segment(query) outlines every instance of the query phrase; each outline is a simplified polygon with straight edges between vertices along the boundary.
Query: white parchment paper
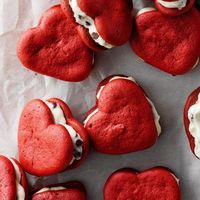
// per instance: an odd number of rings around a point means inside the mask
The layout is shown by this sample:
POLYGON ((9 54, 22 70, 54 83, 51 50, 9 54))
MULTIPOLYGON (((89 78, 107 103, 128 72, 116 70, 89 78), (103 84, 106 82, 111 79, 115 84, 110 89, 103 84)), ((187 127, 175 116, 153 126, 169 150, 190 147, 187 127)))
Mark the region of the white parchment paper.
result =
MULTIPOLYGON (((191 152, 185 133, 183 125, 183 107, 186 99, 190 92, 200 85, 200 71, 199 66, 194 70, 186 75, 173 77, 158 70, 141 61, 130 49, 129 44, 107 51, 99 53, 95 55, 95 67, 89 78, 82 82, 78 83, 69 83, 42 76, 26 69, 22 67, 16 55, 16 43, 22 32, 35 25, 43 12, 51 6, 58 3, 58 0, 1 0, 0 3, 0 126, 0 153, 18 158, 17 157, 17 130, 19 117, 23 107, 30 100, 34 98, 40 98, 45 99, 51 97, 56 97, 61 98, 67 102, 78 120, 82 121, 87 110, 94 104, 95 98, 95 90, 98 82, 107 76, 113 74, 124 74, 133 76, 141 85, 154 103, 161 117, 162 134, 156 145, 147 150, 135 153, 117 156, 103 155, 92 150, 87 160, 80 168, 49 177, 35 177, 28 175, 28 178, 31 188, 38 186, 72 180, 78 180, 83 182, 88 192, 88 200, 98 200, 103 199, 103 187, 106 180, 111 173, 116 170, 123 167, 132 167, 139 170, 143 170, 155 166, 165 166, 170 168, 175 171, 180 180, 183 200, 200 200, 200 192, 199 188, 200 182, 200 163, 191 152)), ((137 6, 141 7, 140 1, 135 0, 137 6)))

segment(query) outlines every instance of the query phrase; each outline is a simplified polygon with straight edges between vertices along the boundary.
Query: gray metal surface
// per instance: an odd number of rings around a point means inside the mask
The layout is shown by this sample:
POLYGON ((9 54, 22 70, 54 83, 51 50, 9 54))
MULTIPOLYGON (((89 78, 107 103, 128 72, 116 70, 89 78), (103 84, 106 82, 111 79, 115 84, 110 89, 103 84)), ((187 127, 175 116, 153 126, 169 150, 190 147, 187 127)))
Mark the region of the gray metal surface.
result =
POLYGON ((168 167, 174 171, 180 180, 183 200, 199 200, 200 192, 199 188, 200 180, 200 162, 191 152, 185 133, 183 125, 183 109, 185 101, 190 92, 200 85, 200 73, 199 66, 193 71, 181 76, 172 76, 158 70, 141 61, 130 49, 129 44, 107 51, 99 53, 95 55, 95 67, 90 77, 86 80, 80 83, 66 83, 39 75, 22 68, 16 56, 15 50, 17 40, 22 32, 37 22, 40 15, 46 9, 58 1, 40 0, 2 0, 3 9, 0 36, 0 92, 0 122, 1 126, 0 137, 0 152, 12 156, 17 156, 17 127, 19 115, 25 103, 33 98, 46 98, 54 96, 59 97, 66 101, 72 109, 75 116, 79 121, 82 121, 87 110, 94 104, 95 98, 95 90, 99 81, 109 75, 114 74, 124 74, 132 76, 139 82, 155 105, 161 117, 162 134, 156 144, 150 149, 143 151, 124 155, 114 156, 101 154, 96 152, 92 149, 87 159, 80 168, 68 171, 55 176, 37 178, 29 175, 29 182, 32 187, 52 183, 62 182, 70 180, 78 180, 83 182, 88 192, 88 200, 99 200, 103 199, 103 187, 106 180, 111 173, 119 168, 130 167, 141 170, 156 166, 163 166, 168 167))

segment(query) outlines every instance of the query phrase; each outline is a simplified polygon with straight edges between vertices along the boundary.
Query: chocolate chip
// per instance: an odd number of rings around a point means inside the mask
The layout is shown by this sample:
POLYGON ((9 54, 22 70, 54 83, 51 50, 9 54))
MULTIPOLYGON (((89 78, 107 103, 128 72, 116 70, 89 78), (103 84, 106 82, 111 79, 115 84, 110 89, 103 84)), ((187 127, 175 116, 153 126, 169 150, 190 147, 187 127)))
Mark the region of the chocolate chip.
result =
POLYGON ((52 101, 53 108, 56 108, 57 107, 57 103, 53 102, 52 101))
POLYGON ((194 117, 192 113, 190 117, 191 119, 193 122, 194 117))
POLYGON ((94 40, 98 39, 99 38, 99 34, 95 32, 94 31, 91 35, 94 40))
POLYGON ((82 145, 83 144, 82 140, 78 139, 76 142, 76 146, 78 146, 78 147, 82 145))
POLYGON ((82 19, 82 16, 80 15, 77 16, 79 17, 77 18, 82 19))
POLYGON ((73 154, 75 158, 80 158, 81 157, 81 153, 77 151, 73 151, 75 152, 73 154))
POLYGON ((90 26, 92 24, 90 22, 86 21, 86 26, 90 26))

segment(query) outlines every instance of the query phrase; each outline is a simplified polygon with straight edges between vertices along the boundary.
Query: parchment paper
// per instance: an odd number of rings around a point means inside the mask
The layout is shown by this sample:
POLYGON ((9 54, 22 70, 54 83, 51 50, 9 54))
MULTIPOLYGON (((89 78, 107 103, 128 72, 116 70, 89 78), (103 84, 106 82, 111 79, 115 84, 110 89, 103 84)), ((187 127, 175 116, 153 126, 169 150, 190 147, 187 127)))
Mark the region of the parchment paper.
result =
MULTIPOLYGON (((78 83, 69 83, 42 76, 26 69, 22 67, 16 55, 16 43, 22 32, 36 24, 43 11, 47 9, 52 5, 59 3, 58 0, 1 0, 0 3, 0 126, 0 153, 18 158, 17 157, 17 129, 19 116, 25 104, 30 100, 34 98, 40 98, 45 99, 51 97, 56 97, 61 98, 67 102, 71 108, 76 117, 81 123, 87 110, 94 104, 95 98, 95 90, 98 82, 107 76, 113 74, 121 74, 132 75, 141 85, 154 103, 161 117, 162 133, 156 145, 147 150, 135 153, 117 156, 103 155, 92 150, 88 158, 80 168, 49 177, 41 177, 39 178, 28 175, 29 184, 32 187, 72 180, 78 180, 83 182, 88 192, 88 200, 98 200, 103 199, 103 187, 106 180, 111 173, 116 170, 123 167, 132 167, 139 170, 143 170, 155 166, 165 166, 170 168, 175 171, 180 180, 183 200, 200 200, 200 192, 199 188, 200 182, 200 162, 191 152, 185 133, 183 125, 183 107, 186 99, 190 92, 200 85, 200 71, 199 66, 193 71, 182 76, 172 76, 158 70, 141 61, 130 49, 129 44, 107 51, 99 53, 95 55, 95 67, 89 78, 82 82, 78 83)), ((136 0, 138 6, 139 1, 136 0)))

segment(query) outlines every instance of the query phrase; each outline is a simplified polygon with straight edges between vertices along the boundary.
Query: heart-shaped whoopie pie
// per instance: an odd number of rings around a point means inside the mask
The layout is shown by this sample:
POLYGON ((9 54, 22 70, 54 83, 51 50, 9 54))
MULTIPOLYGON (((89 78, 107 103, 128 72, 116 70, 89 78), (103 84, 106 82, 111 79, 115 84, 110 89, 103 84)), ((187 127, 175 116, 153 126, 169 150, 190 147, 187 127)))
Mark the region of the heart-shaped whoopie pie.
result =
POLYGON ((39 99, 32 100, 26 105, 21 115, 19 124, 18 135, 18 139, 19 159, 21 164, 26 171, 31 174, 41 176, 50 175, 55 174, 64 170, 74 168, 79 166, 86 157, 88 153, 89 149, 89 145, 87 133, 83 126, 79 122, 74 119, 72 114, 68 106, 60 99, 53 98, 46 101, 43 101, 39 99))
POLYGON ((31 198, 33 200, 72 200, 86 200, 86 191, 84 187, 81 183, 73 181, 74 182, 68 182, 60 184, 55 185, 47 186, 37 191, 35 191, 31 198))
POLYGON ((104 190, 104 200, 180 200, 181 198, 179 185, 179 181, 171 170, 161 167, 155 167, 142 172, 138 172, 134 170, 130 169, 122 169, 115 172, 109 177, 105 185, 104 190))
POLYGON ((134 30, 131 39, 131 45, 134 52, 141 58, 146 62, 152 65, 157 68, 173 75, 183 74, 189 71, 197 65, 199 59, 200 53, 200 14, 194 7, 188 12, 180 16, 174 17, 167 16, 163 15, 158 11, 154 9, 144 8, 138 12, 138 14, 136 17, 134 30))
POLYGON ((159 123, 159 116, 152 102, 148 98, 143 89, 137 84, 133 78, 121 75, 115 75, 107 78, 100 83, 97 89, 96 104, 92 109, 88 111, 84 124, 90 136, 93 145, 96 150, 103 153, 114 154, 122 154, 142 150, 151 147, 156 141, 161 131, 159 123))
POLYGON ((28 198, 28 188, 27 183, 26 176, 19 163, 15 159, 6 157, 2 155, 0 155, 0 199, 3 200, 15 200, 13 199, 22 200, 27 200, 28 198))
POLYGON ((131 34, 132 26, 132 0, 88 0, 61 0, 61 6, 64 12, 69 3, 73 12, 76 21, 79 25, 77 29, 80 36, 87 46, 96 51, 113 48, 112 47, 121 45, 125 43, 129 40, 131 34))
POLYGON ((200 87, 199 87, 193 91, 189 96, 185 104, 184 111, 184 123, 186 132, 190 145, 192 151, 196 156, 199 160, 200 158, 200 136, 199 131, 200 125, 200 121, 199 117, 200 113, 200 87))
POLYGON ((163 14, 171 16, 176 16, 181 15, 187 12, 191 9, 194 4, 195 0, 155 0, 155 4, 158 10, 163 14))
POLYGON ((45 12, 41 18, 39 23, 37 27, 30 29, 24 33, 18 43, 17 48, 17 54, 19 58, 23 65, 29 69, 42 74, 66 81, 70 81, 74 82, 83 80, 88 76, 92 68, 93 62, 93 53, 86 46, 82 41, 77 32, 76 28, 76 24, 72 13, 70 8, 66 9, 65 15, 60 7, 61 6, 54 6, 45 12))

